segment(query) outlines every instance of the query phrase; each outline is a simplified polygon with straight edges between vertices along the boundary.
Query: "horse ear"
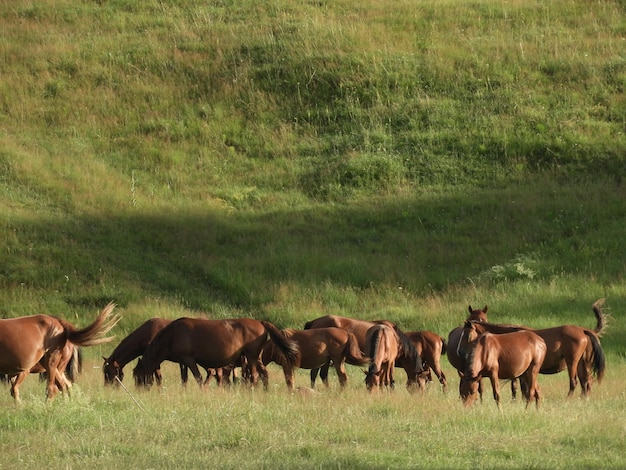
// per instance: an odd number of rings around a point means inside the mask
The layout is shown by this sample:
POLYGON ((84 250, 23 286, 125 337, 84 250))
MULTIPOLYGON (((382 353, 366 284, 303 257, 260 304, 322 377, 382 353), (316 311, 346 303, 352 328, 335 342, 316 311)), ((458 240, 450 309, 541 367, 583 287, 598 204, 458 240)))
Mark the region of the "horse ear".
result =
POLYGON ((485 305, 483 309, 483 313, 487 313, 488 309, 488 305, 485 305))
POLYGON ((469 305, 468 310, 471 315, 473 313, 473 309, 472 309, 471 305, 469 305))

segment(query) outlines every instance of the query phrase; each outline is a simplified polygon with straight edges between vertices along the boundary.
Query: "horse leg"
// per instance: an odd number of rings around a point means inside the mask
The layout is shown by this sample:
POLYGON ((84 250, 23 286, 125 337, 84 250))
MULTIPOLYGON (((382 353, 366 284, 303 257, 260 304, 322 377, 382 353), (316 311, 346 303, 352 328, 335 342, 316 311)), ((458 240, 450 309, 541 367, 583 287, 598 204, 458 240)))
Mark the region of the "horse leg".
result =
POLYGON ((286 363, 283 366, 283 370, 286 382, 287 387, 289 391, 293 391, 295 389, 294 384, 294 371, 292 366, 286 363))
POLYGON ((329 386, 328 376, 330 365, 330 361, 327 362, 327 363, 323 365, 320 369, 320 378, 327 389, 329 386))
POLYGON ((188 368, 185 364, 181 363, 179 363, 180 372, 181 378, 181 382, 184 387, 186 387, 188 380, 188 368))
POLYGON ((496 373, 490 376, 492 387, 494 399, 499 409, 501 410, 500 398, 500 394, 499 381, 497 374, 497 370, 496 373))
POLYGON ((340 386, 340 387, 344 388, 346 386, 348 378, 347 379, 347 374, 345 368, 344 361, 333 361, 337 373, 340 386))
POLYGON ((29 373, 29 371, 24 371, 15 376, 11 381, 11 387, 10 391, 11 395, 17 403, 21 404, 22 403, 21 399, 19 395, 19 387, 29 373))
POLYGON ((578 383, 577 376, 577 367, 576 367, 572 364, 568 363, 567 368, 568 366, 569 382, 569 388, 568 397, 572 396, 576 388, 578 383))
POLYGON ((511 379, 511 388, 512 400, 516 400, 517 392, 517 379, 513 378, 515 379, 511 379))
POLYGON ((161 387, 162 383, 162 376, 160 368, 157 368, 154 373, 154 378, 155 376, 156 382, 158 387, 161 387))
POLYGON ((197 364, 193 358, 186 358, 180 363, 181 373, 181 377, 183 374, 183 366, 184 368, 184 373, 185 377, 183 383, 186 386, 188 372, 187 368, 191 371, 199 386, 202 388, 203 384, 203 379, 201 374, 198 368, 197 364))
POLYGON ((315 383, 320 369, 318 368, 314 368, 310 370, 310 378, 311 388, 314 389, 315 387, 315 383))

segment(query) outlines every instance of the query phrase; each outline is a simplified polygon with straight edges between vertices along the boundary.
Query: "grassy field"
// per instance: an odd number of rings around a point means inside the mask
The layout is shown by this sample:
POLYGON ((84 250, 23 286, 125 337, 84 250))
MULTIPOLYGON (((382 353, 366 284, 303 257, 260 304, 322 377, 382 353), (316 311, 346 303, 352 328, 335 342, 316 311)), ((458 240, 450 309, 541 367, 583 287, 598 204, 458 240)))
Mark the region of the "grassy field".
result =
MULTIPOLYGON (((623 1, 443 0, 360 1, 146 0, 18 0, 0 3, 0 314, 2 318, 46 312, 85 326, 108 301, 116 301, 123 318, 115 329, 117 343, 147 318, 208 315, 214 318, 252 317, 271 321, 280 327, 302 327, 306 321, 325 314, 393 320, 406 330, 428 329, 444 336, 464 319, 468 307, 488 304, 491 321, 543 327, 569 323, 593 328, 592 303, 602 297, 612 318, 602 343, 608 358, 607 377, 588 400, 566 400, 566 376, 540 377, 546 400, 539 411, 505 401, 501 414, 491 400, 465 410, 456 397, 454 372, 444 359, 444 368, 453 384, 445 396, 434 385, 423 395, 409 395, 400 383, 394 394, 367 395, 358 369, 350 369, 350 388, 307 395, 287 393, 279 370, 273 368, 270 391, 180 389, 174 365, 167 365, 165 389, 143 394, 131 389, 145 411, 123 390, 104 389, 98 367, 116 343, 85 351, 87 366, 71 398, 44 404, 42 387, 33 376, 23 387, 24 407, 14 406, 8 392, 0 394, 0 467, 110 467, 433 468, 623 468, 624 404, 626 276, 626 99, 625 17, 623 1)), ((308 385, 306 372, 299 373, 298 386, 308 385)))
MULTIPOLYGON (((567 376, 539 376, 545 398, 539 410, 511 401, 507 386, 503 391, 503 408, 500 413, 490 395, 470 409, 464 409, 455 391, 458 381, 446 360, 442 364, 451 381, 451 392, 443 394, 438 384, 432 384, 424 394, 410 395, 401 382, 395 392, 367 395, 360 370, 349 366, 350 381, 346 390, 340 391, 333 373, 329 390, 319 389, 317 393, 288 393, 280 369, 270 365, 270 389, 266 392, 237 387, 221 391, 213 385, 201 392, 195 385, 183 390, 179 383, 177 367, 164 366, 164 390, 141 393, 130 387, 129 392, 104 388, 98 362, 81 376, 70 400, 62 398, 47 406, 43 402, 43 387, 33 376, 24 384, 24 407, 13 406, 7 390, 0 395, 2 427, 0 431, 4 468, 38 468, 52 464, 68 468, 108 468, 122 464, 138 468, 242 468, 458 468, 464 466, 487 468, 623 468, 624 412, 623 363, 611 359, 606 380, 594 389, 591 399, 566 398, 567 376)), ((297 376, 297 385, 308 386, 308 373, 297 376)))

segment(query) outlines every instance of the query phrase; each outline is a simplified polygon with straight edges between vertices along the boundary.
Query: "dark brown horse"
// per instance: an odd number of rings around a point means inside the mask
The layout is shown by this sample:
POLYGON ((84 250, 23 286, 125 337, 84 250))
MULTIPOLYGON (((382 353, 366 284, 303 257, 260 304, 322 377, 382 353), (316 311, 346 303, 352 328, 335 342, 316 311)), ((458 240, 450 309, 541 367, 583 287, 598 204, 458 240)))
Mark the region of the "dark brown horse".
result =
MULTIPOLYGON (((445 339, 437 334, 429 331, 418 331, 414 332, 405 332, 406 336, 410 339, 415 346, 417 353, 422 358, 424 370, 428 372, 428 376, 430 376, 430 369, 436 375, 443 388, 443 392, 447 391, 447 382, 446 377, 441 368, 440 361, 441 355, 446 353, 447 347, 445 339)), ((395 366, 405 369, 407 373, 407 382, 408 386, 415 385, 417 379, 414 375, 411 363, 407 361, 405 355, 396 360, 395 366)), ((432 381, 431 376, 428 381, 432 381)))
MULTIPOLYGON (((409 368, 410 374, 415 378, 412 384, 407 384, 411 390, 416 385, 421 388, 424 382, 423 366, 415 347, 402 331, 392 322, 387 320, 381 320, 369 321, 333 315, 326 315, 306 323, 304 329, 311 329, 327 327, 334 327, 341 328, 349 332, 354 334, 357 339, 361 351, 366 351, 366 336, 369 329, 376 325, 382 324, 393 328, 400 340, 403 347, 400 352, 400 355, 405 357, 405 362, 409 368)), ((311 383, 313 387, 319 370, 323 381, 327 381, 328 365, 324 365, 321 369, 311 369, 311 383)))
MULTIPOLYGON (((118 380, 122 381, 124 377, 123 369, 129 362, 142 355, 149 344, 162 329, 171 323, 169 319, 154 317, 145 322, 123 339, 108 357, 103 357, 104 361, 103 367, 104 381, 104 385, 118 385, 118 380)), ((154 378, 158 385, 161 385, 162 379, 161 373, 158 367, 154 372, 154 378)))
POLYGON ((489 377, 492 385, 494 399, 500 409, 500 401, 499 380, 521 378, 524 385, 522 389, 527 402, 526 407, 533 398, 538 408, 541 397, 540 389, 537 383, 537 376, 546 355, 546 345, 543 339, 533 331, 525 330, 500 334, 480 333, 478 327, 482 323, 467 321, 464 326, 461 342, 462 348, 466 353, 467 360, 460 387, 461 397, 466 405, 470 405, 477 398, 479 382, 482 377, 489 377))
MULTIPOLYGON (((530 330, 535 332, 543 339, 547 346, 547 353, 540 371, 541 374, 554 374, 567 369, 569 378, 569 389, 568 396, 572 396, 579 380, 581 385, 581 392, 584 397, 590 390, 594 375, 600 383, 605 373, 606 363, 605 356, 598 338, 606 327, 606 315, 602 313, 601 309, 604 299, 600 299, 591 306, 596 318, 596 329, 592 330, 572 325, 565 325, 543 329, 534 329, 517 325, 499 325, 487 323, 476 324, 476 328, 481 332, 488 332, 497 334, 523 330, 530 330)), ((460 350, 460 329, 451 330, 448 341, 448 357, 451 363, 462 375, 465 366, 460 350)), ((513 397, 515 397, 515 380, 512 384, 513 397)))
POLYGON ((189 368, 200 385, 203 383, 198 367, 200 365, 205 368, 218 368, 233 364, 243 355, 246 359, 252 385, 256 385, 260 374, 264 385, 267 389, 268 383, 267 371, 261 360, 262 350, 269 337, 286 357, 287 362, 294 362, 297 355, 297 344, 285 337, 272 323, 246 318, 222 320, 213 320, 197 318, 179 318, 161 330, 148 346, 133 372, 139 381, 144 381, 146 377, 152 375, 162 362, 166 360, 181 364, 189 368))
MULTIPOLYGON (((363 365, 370 362, 369 357, 364 356, 359 348, 355 335, 341 328, 329 327, 303 330, 289 329, 281 330, 285 336, 296 343, 298 347, 298 353, 294 363, 289 363, 273 342, 266 343, 263 353, 263 361, 264 365, 275 362, 282 366, 286 380, 289 389, 294 390, 294 368, 310 369, 317 368, 331 364, 335 367, 341 388, 345 386, 348 378, 345 368, 345 363, 353 365, 363 365)), ((315 388, 313 381, 310 387, 315 388)), ((328 386, 328 381, 323 382, 328 386)))
POLYGON ((109 303, 99 314, 93 324, 81 329, 77 329, 66 321, 47 315, 38 315, 0 320, 0 371, 11 377, 11 395, 19 402, 19 386, 31 371, 39 371, 43 369, 47 375, 46 397, 51 400, 59 390, 69 385, 64 373, 65 366, 61 365, 66 358, 68 363, 71 356, 66 348, 68 342, 78 347, 102 344, 113 338, 104 337, 115 325, 119 321, 119 317, 112 315, 115 304, 109 303))

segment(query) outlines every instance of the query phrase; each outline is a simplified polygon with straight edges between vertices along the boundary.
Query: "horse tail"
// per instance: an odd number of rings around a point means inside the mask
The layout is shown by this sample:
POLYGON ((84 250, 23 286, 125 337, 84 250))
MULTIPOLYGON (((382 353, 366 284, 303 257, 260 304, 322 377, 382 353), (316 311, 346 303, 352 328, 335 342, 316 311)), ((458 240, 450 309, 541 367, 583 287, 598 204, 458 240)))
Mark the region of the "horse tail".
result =
POLYGON ((72 354, 68 363, 65 370, 67 377, 71 382, 75 382, 79 373, 82 372, 82 352, 77 346, 73 346, 72 354))
POLYGON ((598 336, 601 336, 605 329, 607 325, 607 320, 608 314, 603 313, 601 309, 604 303, 605 299, 604 298, 598 300, 592 305, 592 309, 596 318, 597 324, 594 330, 598 336))
POLYGON ((594 372, 599 383, 601 382, 604 376, 605 371, 606 367, 606 358, 597 335, 593 332, 585 329, 585 333, 591 341, 593 353, 592 362, 592 368, 594 372))
POLYGON ((368 351, 367 351, 370 358, 370 365, 368 369, 368 375, 373 375, 378 373, 378 370, 375 359, 378 353, 380 343, 382 328, 375 326, 373 331, 370 337, 370 342, 368 351))
POLYGON ((364 355, 360 349, 358 343, 356 336, 352 333, 348 333, 348 340, 346 346, 345 353, 346 363, 353 365, 362 365, 366 364, 370 362, 370 358, 364 355))
POLYGON ((91 346, 106 343, 111 341, 114 337, 104 337, 118 322, 122 318, 117 315, 112 315, 114 309, 117 305, 110 301, 103 309, 92 324, 82 329, 75 329, 72 325, 67 322, 62 322, 67 336, 67 340, 75 346, 91 346))
POLYGON ((287 338, 278 328, 271 323, 263 320, 262 323, 271 340, 279 349, 284 356, 288 363, 292 365, 296 363, 299 350, 296 342, 287 338))
POLYGON ((415 371, 418 375, 424 372, 421 358, 418 353, 414 343, 413 343, 409 337, 396 326, 393 327, 400 341, 400 351, 402 355, 408 358, 411 364, 415 364, 415 371))
POLYGON ((441 345, 442 345, 441 350, 441 355, 447 354, 447 344, 446 340, 442 337, 440 337, 441 345))

